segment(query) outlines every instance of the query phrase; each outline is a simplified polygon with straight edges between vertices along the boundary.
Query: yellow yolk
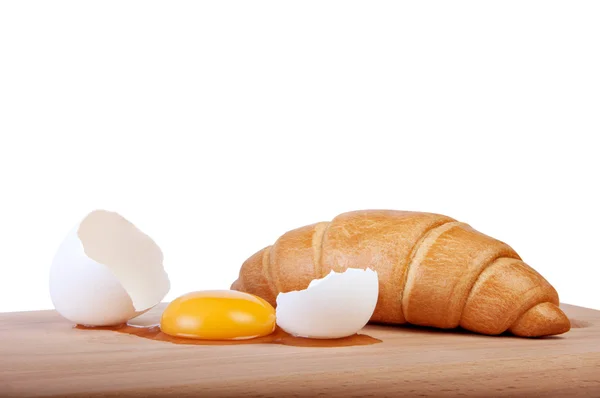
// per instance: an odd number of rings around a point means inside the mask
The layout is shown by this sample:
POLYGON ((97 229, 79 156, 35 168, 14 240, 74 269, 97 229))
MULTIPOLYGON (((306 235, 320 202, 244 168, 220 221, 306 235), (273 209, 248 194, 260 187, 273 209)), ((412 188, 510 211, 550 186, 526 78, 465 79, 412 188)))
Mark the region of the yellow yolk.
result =
POLYGON ((231 290, 214 290, 188 293, 174 300, 167 306, 162 315, 160 325, 161 331, 171 336, 211 340, 231 340, 246 339, 263 336, 270 334, 275 330, 275 309, 262 298, 247 293, 231 290))

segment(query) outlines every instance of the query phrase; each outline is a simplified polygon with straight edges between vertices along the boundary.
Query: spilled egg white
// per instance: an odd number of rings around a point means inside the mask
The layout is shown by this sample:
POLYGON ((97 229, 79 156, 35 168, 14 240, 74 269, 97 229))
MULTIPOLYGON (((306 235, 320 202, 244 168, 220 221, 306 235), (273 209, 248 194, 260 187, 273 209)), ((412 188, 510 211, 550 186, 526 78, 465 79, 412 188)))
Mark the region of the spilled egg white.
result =
POLYGON ((379 286, 377 272, 370 269, 362 269, 350 268, 340 273, 332 271, 323 278, 313 280, 306 289, 279 294, 276 299, 276 323, 285 331, 295 336, 300 337, 320 339, 329 339, 346 337, 355 334, 368 323, 376 307, 379 290, 379 286))
POLYGON ((149 310, 161 301, 170 289, 170 282, 163 266, 163 253, 154 241, 117 213, 101 210, 97 210, 90 213, 69 232, 57 251, 51 264, 49 286, 51 299, 56 310, 65 318, 77 324, 92 326, 107 326, 121 324, 149 310))

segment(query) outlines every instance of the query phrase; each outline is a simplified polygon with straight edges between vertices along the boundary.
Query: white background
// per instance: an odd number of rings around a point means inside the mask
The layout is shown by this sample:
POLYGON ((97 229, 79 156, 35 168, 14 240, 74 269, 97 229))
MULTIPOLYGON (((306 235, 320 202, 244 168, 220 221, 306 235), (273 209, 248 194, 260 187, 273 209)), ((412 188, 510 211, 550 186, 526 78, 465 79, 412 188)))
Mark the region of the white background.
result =
POLYGON ((244 260, 288 230, 356 209, 385 208, 445 213, 510 244, 557 288, 563 302, 600 309, 599 211, 600 51, 600 3, 591 1, 411 2, 298 1, 128 2, 7 1, 0 3, 0 312, 52 308, 47 286, 49 265, 63 236, 90 211, 99 208, 117 211, 155 239, 162 248, 172 287, 167 300, 192 290, 229 287, 244 260))

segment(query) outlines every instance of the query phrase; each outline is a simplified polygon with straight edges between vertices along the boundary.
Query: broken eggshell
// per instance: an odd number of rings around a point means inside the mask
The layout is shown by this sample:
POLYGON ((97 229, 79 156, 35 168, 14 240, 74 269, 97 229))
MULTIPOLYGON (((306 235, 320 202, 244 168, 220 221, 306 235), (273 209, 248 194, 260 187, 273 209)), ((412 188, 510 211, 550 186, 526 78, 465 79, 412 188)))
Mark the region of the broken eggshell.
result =
POLYGON ((363 328, 369 321, 375 309, 378 300, 379 286, 377 272, 367 269, 348 268, 346 271, 339 273, 332 271, 323 278, 312 280, 306 289, 279 294, 276 299, 276 323, 285 331, 295 336, 308 338, 325 339, 341 338, 353 335, 363 328))
POLYGON ((69 232, 56 253, 50 268, 50 296, 56 310, 64 317, 74 323, 91 326, 108 326, 122 324, 152 308, 164 298, 170 289, 170 282, 163 266, 163 253, 154 241, 117 213, 101 210, 97 210, 90 213, 76 226, 69 232))

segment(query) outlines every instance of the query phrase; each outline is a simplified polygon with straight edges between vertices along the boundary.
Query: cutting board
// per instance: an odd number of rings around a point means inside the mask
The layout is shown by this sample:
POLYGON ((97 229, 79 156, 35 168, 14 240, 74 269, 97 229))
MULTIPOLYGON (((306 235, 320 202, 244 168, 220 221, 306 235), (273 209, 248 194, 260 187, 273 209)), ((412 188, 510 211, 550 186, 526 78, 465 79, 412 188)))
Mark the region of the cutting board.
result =
MULTIPOLYGON (((368 325, 362 332, 383 341, 379 344, 345 347, 297 347, 268 344, 224 346, 183 345, 151 340, 106 330, 79 330, 53 311, 42 311, 0 314, 0 396, 112 397, 116 396, 157 397, 167 396, 178 397, 343 397, 388 396, 411 397, 541 397, 600 397, 600 312, 570 305, 561 305, 573 323, 573 329, 565 335, 539 339, 527 339, 508 336, 491 337, 459 331, 442 331, 424 328, 368 325)), ((136 320, 139 325, 157 323, 164 303, 136 320)))

